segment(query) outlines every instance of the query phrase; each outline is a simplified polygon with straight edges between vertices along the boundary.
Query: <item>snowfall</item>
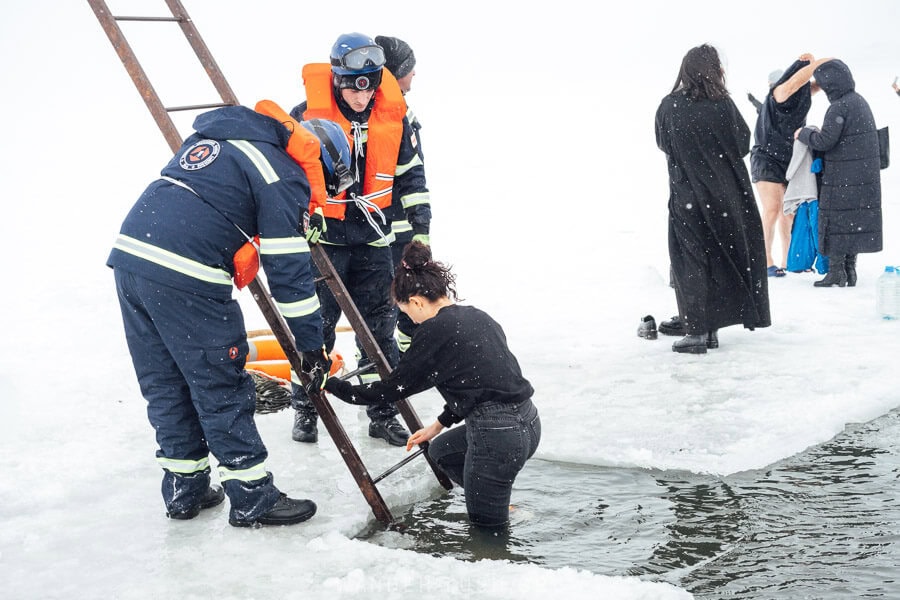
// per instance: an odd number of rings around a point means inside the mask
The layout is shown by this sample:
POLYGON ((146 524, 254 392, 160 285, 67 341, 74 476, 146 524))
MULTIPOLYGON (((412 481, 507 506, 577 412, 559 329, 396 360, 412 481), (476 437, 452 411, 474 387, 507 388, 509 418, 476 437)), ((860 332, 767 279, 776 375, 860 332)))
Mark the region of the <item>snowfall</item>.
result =
MULTIPOLYGON (((299 72, 303 63, 324 61, 336 35, 349 31, 400 36, 416 50, 417 72, 408 100, 420 119, 434 214, 431 239, 436 257, 454 266, 463 302, 485 309, 501 323, 535 393, 544 435, 535 458, 613 468, 670 469, 725 475, 765 466, 834 437, 849 424, 869 421, 900 405, 897 380, 900 322, 882 321, 875 314, 875 281, 885 265, 900 265, 900 168, 883 170, 884 252, 860 256, 857 288, 813 289, 813 273, 768 280, 773 326, 752 332, 734 326, 720 331, 721 348, 699 357, 671 352, 672 339, 642 340, 635 335, 641 316, 669 319, 677 310, 668 282, 666 168, 653 136, 653 113, 674 82, 683 54, 704 41, 721 49, 732 95, 752 129, 756 115, 745 94, 764 95, 767 74, 805 52, 842 58, 850 67, 879 124, 900 133, 900 100, 889 86, 900 70, 899 4, 877 1, 799 3, 764 1, 727 9, 719 2, 647 2, 603 8, 562 0, 544 6, 460 1, 450 7, 350 0, 332 8, 274 0, 183 2, 238 97, 247 105, 268 97, 288 109, 304 98, 299 72)), ((171 155, 169 149, 86 1, 7 2, 0 28, 3 212, 2 360, 0 364, 0 449, 5 460, 0 486, 0 586, 3 598, 422 598, 691 598, 677 583, 496 560, 464 561, 354 539, 375 519, 325 430, 315 446, 291 441, 291 410, 257 417, 270 456, 266 464, 282 491, 317 502, 318 515, 297 527, 238 529, 227 525, 227 503, 184 523, 164 518, 154 440, 127 350, 107 255, 126 211, 171 155)), ((176 27, 134 22, 122 27, 167 106, 218 101, 176 27)), ((420 458, 378 485, 388 505, 397 509, 443 493, 420 458)), ((364 412, 336 401, 335 410, 372 474, 404 458, 405 451, 368 438, 364 412)), ((168 16, 163 1, 109 2, 113 14, 168 16)), ((432 422, 442 403, 432 391, 410 400, 424 423, 432 422)), ((237 292, 250 330, 268 327, 248 292, 237 292)), ((828 100, 816 95, 809 123, 820 123, 828 100)), ((187 136, 194 113, 176 113, 178 128, 187 136)), ((352 339, 342 333, 337 348, 353 360, 352 339)))

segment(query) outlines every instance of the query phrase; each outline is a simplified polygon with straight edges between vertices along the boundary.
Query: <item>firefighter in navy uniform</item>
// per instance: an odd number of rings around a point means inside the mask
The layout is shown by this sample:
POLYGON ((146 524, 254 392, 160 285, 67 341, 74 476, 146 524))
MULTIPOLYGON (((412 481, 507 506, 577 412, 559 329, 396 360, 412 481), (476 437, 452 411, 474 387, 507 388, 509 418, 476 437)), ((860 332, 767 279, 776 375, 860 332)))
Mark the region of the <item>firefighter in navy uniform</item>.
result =
POLYGON ((254 421, 256 393, 252 379, 244 369, 248 348, 244 321, 238 302, 232 298, 235 253, 251 236, 259 235, 259 254, 273 296, 294 337, 306 371, 317 385, 324 385, 330 364, 323 350, 322 325, 307 242, 299 228, 311 194, 306 172, 285 151, 291 132, 281 122, 239 105, 199 114, 194 123, 195 132, 140 197, 124 221, 107 263, 113 269, 129 350, 158 444, 157 460, 163 469, 162 492, 168 518, 189 519, 229 497, 231 526, 295 524, 313 516, 317 506, 310 500, 291 499, 277 488, 265 464, 267 453, 254 421), (218 475, 225 489, 210 484, 209 452, 218 460, 218 475))
MULTIPOLYGON (((405 215, 415 234, 428 235, 431 215, 423 164, 416 148, 414 132, 406 118, 406 104, 395 77, 383 68, 385 61, 384 50, 369 37, 359 32, 340 35, 331 50, 331 64, 313 63, 305 65, 302 72, 307 99, 291 111, 291 116, 300 121, 316 118, 328 119, 341 125, 351 141, 351 169, 356 181, 344 194, 328 199, 320 239, 321 243, 390 366, 395 368, 400 357, 394 336, 395 314, 389 291, 393 275, 391 219, 386 215, 394 197, 399 197, 405 208, 405 215)), ((392 402, 368 406, 369 436, 383 439, 393 446, 404 446, 409 434, 397 420, 398 411, 392 402)), ((295 386, 292 403, 297 412, 291 437, 298 442, 317 442, 317 413, 302 389, 295 386)), ((326 348, 330 353, 335 343, 335 328, 342 311, 324 281, 318 284, 326 348)), ((362 377, 363 382, 379 379, 371 370, 362 377)), ((360 365, 365 365, 369 360, 362 351, 360 365)))

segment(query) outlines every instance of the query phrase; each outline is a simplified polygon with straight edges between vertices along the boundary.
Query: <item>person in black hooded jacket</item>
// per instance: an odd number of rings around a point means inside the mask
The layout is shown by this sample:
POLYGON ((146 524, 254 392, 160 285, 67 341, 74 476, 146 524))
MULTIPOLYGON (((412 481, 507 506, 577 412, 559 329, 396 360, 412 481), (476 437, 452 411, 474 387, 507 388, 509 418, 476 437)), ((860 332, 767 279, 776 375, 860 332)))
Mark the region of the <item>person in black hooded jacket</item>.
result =
POLYGON ((718 347, 717 329, 738 323, 749 329, 770 325, 767 279, 762 225, 744 158, 749 152, 750 130, 726 89, 722 66, 715 48, 705 44, 690 50, 685 56, 673 91, 662 99, 656 114, 655 128, 658 147, 666 154, 669 179, 669 258, 679 312, 687 335, 673 344, 673 351, 699 354, 718 347))
POLYGON ((823 253, 829 257, 829 272, 824 279, 814 283, 815 287, 854 286, 857 280, 856 263, 858 253, 881 252, 883 244, 879 147, 877 130, 873 114, 867 102, 855 89, 855 83, 849 68, 841 60, 833 59, 818 66, 814 73, 815 80, 827 96, 830 103, 820 130, 804 127, 797 129, 794 137, 810 147, 823 162, 820 174, 819 199, 819 238, 823 253))

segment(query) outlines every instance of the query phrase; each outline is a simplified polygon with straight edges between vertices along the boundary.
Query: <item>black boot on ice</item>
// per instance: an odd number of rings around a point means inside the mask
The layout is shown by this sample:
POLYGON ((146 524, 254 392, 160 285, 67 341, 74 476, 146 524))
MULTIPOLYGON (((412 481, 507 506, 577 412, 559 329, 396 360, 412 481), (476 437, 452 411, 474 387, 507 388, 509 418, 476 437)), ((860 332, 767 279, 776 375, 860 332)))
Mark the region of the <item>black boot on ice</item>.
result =
POLYGON ((677 336, 685 335, 684 321, 677 315, 671 318, 670 320, 664 321, 658 326, 658 332, 664 335, 677 336))
POLYGON ((651 340, 657 339, 657 331, 655 319, 650 315, 643 317, 637 331, 638 337, 651 340))
POLYGON ((370 421, 368 432, 370 437, 383 439, 393 446, 405 446, 408 438, 409 434, 397 420, 394 416, 389 418, 370 421))
POLYGON ((168 518, 180 520, 187 520, 195 518, 199 513, 203 509, 211 508, 220 504, 225 500, 225 492, 219 485, 211 485, 207 490, 204 496, 201 500, 199 504, 184 511, 177 511, 167 512, 166 515, 168 518))
POLYGON ((845 258, 845 269, 847 277, 847 287, 855 287, 857 280, 857 272, 856 268, 857 260, 857 255, 847 255, 845 258))
POLYGON ((234 527, 248 527, 262 525, 291 525, 305 521, 315 515, 317 508, 313 501, 305 499, 292 499, 282 492, 274 506, 264 514, 251 521, 245 521, 230 517, 228 522, 234 527))
POLYGON ((719 342, 717 332, 717 330, 712 330, 707 333, 706 345, 708 349, 714 349, 719 348, 719 342))
MULTIPOLYGON (((844 287, 848 284, 848 278, 845 266, 845 256, 839 256, 829 257, 829 270, 825 277, 821 280, 814 282, 814 287, 829 287, 833 286, 844 287)), ((854 266, 854 274, 855 272, 855 264, 854 266)))
POLYGON ((295 414, 294 423, 292 431, 292 439, 297 442, 312 443, 317 442, 318 435, 317 426, 317 415, 312 412, 304 410, 297 410, 295 414))
POLYGON ((682 339, 675 342, 672 347, 673 351, 680 353, 702 354, 707 352, 707 335, 685 335, 682 339))

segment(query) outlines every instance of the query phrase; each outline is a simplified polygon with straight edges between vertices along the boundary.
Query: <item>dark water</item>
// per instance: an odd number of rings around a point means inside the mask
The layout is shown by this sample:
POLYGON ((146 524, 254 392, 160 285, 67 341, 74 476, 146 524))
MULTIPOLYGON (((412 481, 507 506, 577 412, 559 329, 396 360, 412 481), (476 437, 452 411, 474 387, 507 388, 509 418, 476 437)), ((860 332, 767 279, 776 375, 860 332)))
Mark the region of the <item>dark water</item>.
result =
POLYGON ((900 410, 868 423, 852 426, 833 440, 764 469, 719 478, 682 472, 616 469, 534 460, 530 461, 517 480, 513 495, 514 510, 508 531, 488 533, 467 524, 463 495, 458 491, 408 508, 395 530, 386 531, 376 524, 360 537, 378 544, 467 560, 496 559, 534 563, 553 568, 569 566, 605 575, 626 575, 671 583, 692 592, 698 599, 740 598, 797 599, 900 598, 900 410))

